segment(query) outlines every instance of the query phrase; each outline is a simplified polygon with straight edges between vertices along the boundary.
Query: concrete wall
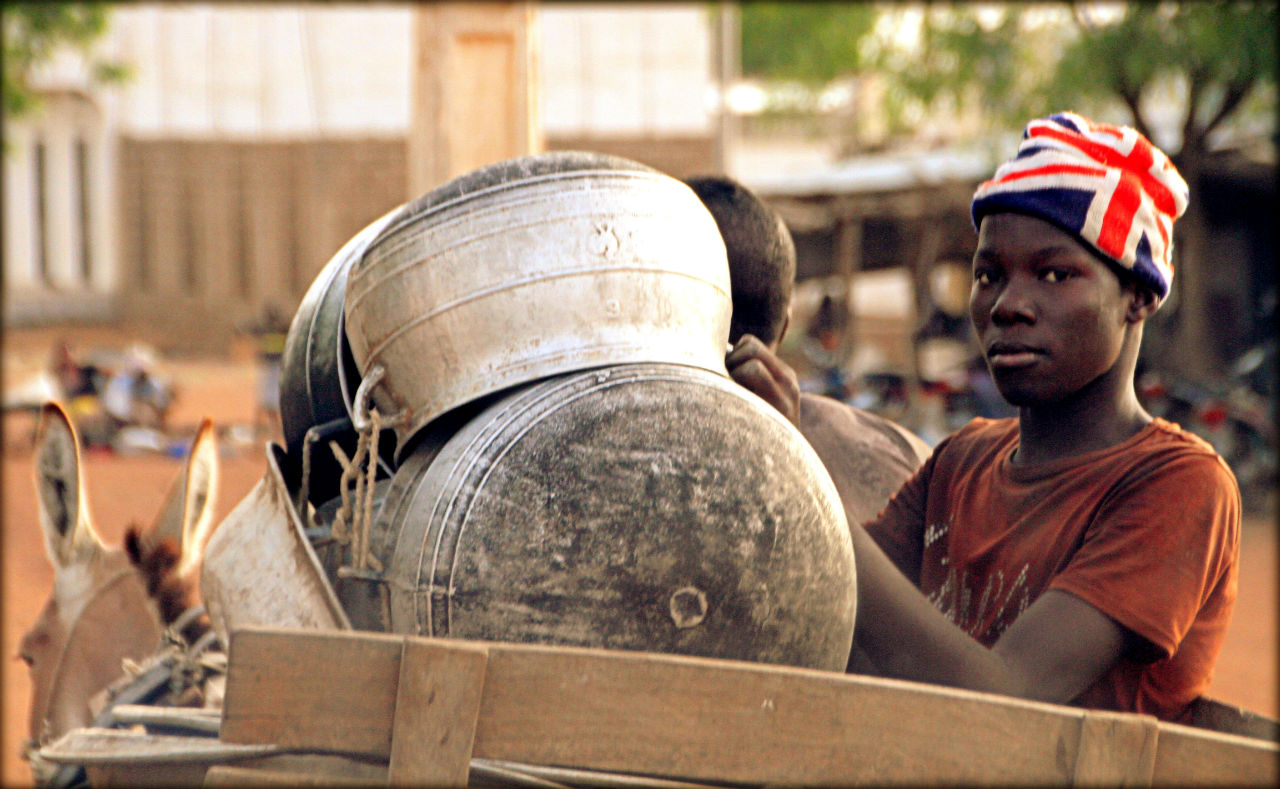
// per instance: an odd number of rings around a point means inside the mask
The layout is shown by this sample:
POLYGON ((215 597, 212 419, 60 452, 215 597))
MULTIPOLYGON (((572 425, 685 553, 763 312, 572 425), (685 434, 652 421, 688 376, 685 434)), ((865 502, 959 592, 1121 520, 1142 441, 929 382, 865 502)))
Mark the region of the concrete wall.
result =
POLYGON ((342 140, 274 141, 144 140, 126 138, 120 144, 120 259, 119 318, 131 331, 165 349, 224 351, 238 330, 272 304, 290 315, 319 270, 352 235, 382 214, 405 201, 404 142, 397 138, 359 138, 342 140))
MULTIPOLYGON (((153 3, 119 4, 104 50, 136 66, 134 79, 111 94, 123 133, 139 136, 266 136, 406 134, 410 126, 413 8, 411 3, 153 3)), ((714 131, 712 41, 708 7, 701 3, 570 3, 535 3, 534 33, 542 77, 539 93, 543 126, 549 135, 677 136, 708 135, 714 131)))
MULTIPOLYGON (((139 337, 168 350, 221 352, 236 338, 236 332, 272 304, 290 315, 322 267, 349 238, 381 215, 406 201, 406 142, 398 137, 357 137, 344 139, 239 141, 127 138, 120 140, 117 194, 119 279, 113 316, 139 337)), ((641 141, 599 138, 553 137, 546 142, 551 150, 588 149, 634 158, 676 176, 709 171, 714 162, 712 141, 702 136, 641 141)))
MULTIPOLYGON (((63 52, 37 81, 48 97, 44 114, 4 125, 10 153, 4 168, 4 321, 12 327, 64 323, 120 323, 162 348, 218 351, 235 337, 235 328, 271 302, 290 312, 331 254, 366 223, 409 198, 406 153, 410 100, 411 6, 405 4, 137 3, 118 6, 100 53, 132 64, 135 74, 125 85, 105 90, 92 89, 82 57, 63 52)), ((703 4, 546 3, 538 6, 545 143, 548 149, 590 149, 627 156, 679 176, 716 168, 714 113, 708 100, 713 83, 709 13, 703 4)))

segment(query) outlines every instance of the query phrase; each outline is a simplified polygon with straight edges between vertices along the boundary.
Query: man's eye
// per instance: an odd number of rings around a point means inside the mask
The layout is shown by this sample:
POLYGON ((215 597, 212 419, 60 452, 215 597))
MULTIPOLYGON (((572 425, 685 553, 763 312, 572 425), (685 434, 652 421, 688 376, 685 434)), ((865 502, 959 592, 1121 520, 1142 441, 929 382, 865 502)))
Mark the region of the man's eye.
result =
POLYGON ((974 280, 977 284, 984 285, 990 285, 993 280, 992 274, 988 271, 981 270, 974 273, 974 280))
POLYGON ((1042 274, 1042 279, 1046 282, 1053 284, 1063 282, 1071 276, 1070 272, 1062 269, 1047 269, 1042 274))

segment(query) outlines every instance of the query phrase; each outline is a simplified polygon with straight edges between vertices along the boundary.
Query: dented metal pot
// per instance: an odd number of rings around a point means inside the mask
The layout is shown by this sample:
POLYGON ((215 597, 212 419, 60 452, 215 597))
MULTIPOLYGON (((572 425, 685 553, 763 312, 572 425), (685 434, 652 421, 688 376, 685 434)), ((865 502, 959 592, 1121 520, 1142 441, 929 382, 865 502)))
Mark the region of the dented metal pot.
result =
POLYGON ((851 645, 856 599, 853 550, 839 497, 825 468, 799 432, 773 409, 724 376, 681 365, 643 364, 605 367, 551 378, 504 395, 441 444, 425 441, 412 451, 393 477, 369 540, 384 569, 389 630, 410 634, 665 652, 783 664, 842 671, 851 645))
POLYGON ((592 153, 558 152, 504 161, 455 179, 405 207, 371 243, 349 274, 345 306, 347 337, 362 377, 381 367, 382 378, 372 391, 372 401, 384 416, 399 418, 397 457, 401 457, 410 438, 434 418, 484 395, 553 375, 608 364, 640 362, 679 363, 721 372, 731 310, 729 276, 723 243, 715 222, 696 195, 678 180, 629 160, 592 153))

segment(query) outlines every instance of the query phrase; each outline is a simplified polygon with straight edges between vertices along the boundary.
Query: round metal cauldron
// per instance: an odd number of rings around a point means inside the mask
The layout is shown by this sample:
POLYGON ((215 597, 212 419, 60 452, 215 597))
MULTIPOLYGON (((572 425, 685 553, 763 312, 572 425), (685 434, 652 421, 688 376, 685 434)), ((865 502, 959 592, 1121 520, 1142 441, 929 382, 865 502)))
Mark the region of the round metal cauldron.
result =
POLYGON ((841 504, 828 472, 798 431, 764 402, 721 375, 680 365, 638 364, 575 372, 528 385, 496 401, 441 445, 416 446, 397 471, 371 534, 371 548, 384 564, 390 629, 399 633, 678 653, 843 671, 851 645, 856 599, 853 550, 841 504))
POLYGON ((455 179, 408 205, 373 242, 351 271, 346 298, 346 330, 355 360, 367 381, 377 367, 382 377, 372 389, 372 403, 388 418, 399 418, 397 459, 404 454, 409 438, 435 417, 481 396, 565 372, 616 363, 657 362, 685 364, 722 372, 731 309, 729 276, 724 247, 717 226, 696 195, 682 183, 636 162, 600 154, 557 152, 504 161, 455 179))
MULTIPOLYGON (((402 206, 378 218, 349 240, 328 262, 313 281, 293 317, 282 355, 279 399, 282 428, 289 460, 300 470, 307 431, 320 428, 311 458, 308 497, 317 507, 337 495, 341 469, 328 447, 329 440, 335 440, 349 456, 354 454, 358 437, 351 423, 353 399, 361 377, 345 337, 344 302, 350 268, 373 240, 399 212, 402 206)), ((380 442, 383 471, 389 475, 394 445, 389 441, 380 442)))

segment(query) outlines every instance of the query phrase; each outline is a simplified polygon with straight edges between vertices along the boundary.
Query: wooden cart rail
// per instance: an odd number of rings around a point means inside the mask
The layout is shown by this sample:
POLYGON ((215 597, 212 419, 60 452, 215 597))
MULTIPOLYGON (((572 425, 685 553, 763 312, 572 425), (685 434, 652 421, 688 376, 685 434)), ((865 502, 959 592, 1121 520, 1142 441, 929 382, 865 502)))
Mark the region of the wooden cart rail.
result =
MULTIPOLYGON (((1185 785, 1277 785, 1280 781, 1280 744, 1160 722, 1151 716, 1101 712, 908 682, 739 662, 656 654, 343 632, 249 628, 234 633, 220 739, 224 743, 357 755, 385 763, 390 784, 463 785, 473 758, 699 781, 751 784, 849 785, 886 783, 1185 785)), ((206 783, 224 785, 244 768, 215 767, 206 783)))

